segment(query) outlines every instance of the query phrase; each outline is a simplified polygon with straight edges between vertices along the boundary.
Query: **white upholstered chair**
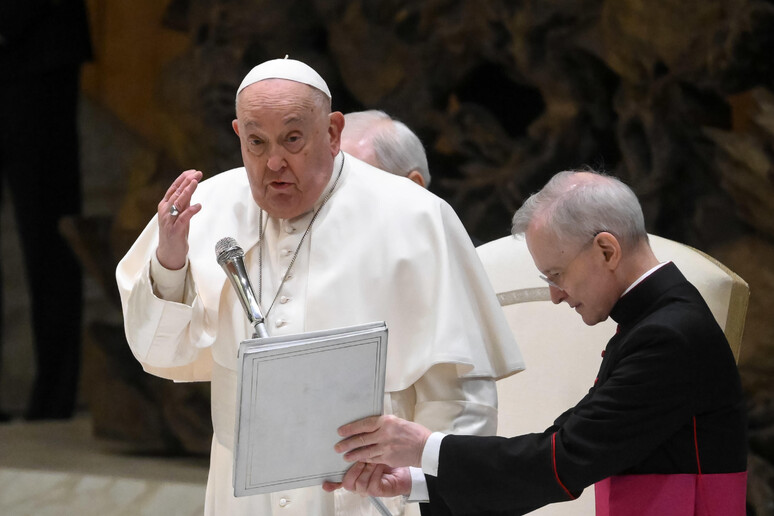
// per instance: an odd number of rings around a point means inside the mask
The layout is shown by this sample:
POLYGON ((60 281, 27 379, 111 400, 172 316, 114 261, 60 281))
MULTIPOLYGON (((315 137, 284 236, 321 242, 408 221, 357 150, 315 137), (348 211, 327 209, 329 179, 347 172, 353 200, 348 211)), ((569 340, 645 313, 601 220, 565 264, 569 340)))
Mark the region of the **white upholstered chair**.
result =
MULTIPOLYGON (((477 250, 526 362, 526 370, 498 382, 499 410, 498 435, 509 436, 542 431, 550 425, 556 417, 579 401, 593 384, 601 359, 601 352, 615 331, 615 324, 611 319, 591 327, 585 325, 580 316, 565 304, 555 305, 551 302, 547 285, 541 280, 523 239, 507 236, 480 246, 477 250)), ((673 261, 702 294, 719 324, 724 329, 735 356, 738 361, 749 295, 748 285, 738 276, 718 262, 700 251, 667 239, 650 235, 651 246, 659 261, 673 261)), ((549 505, 530 514, 545 516, 571 515, 575 516, 594 515, 594 488, 589 486, 577 501, 549 505)))

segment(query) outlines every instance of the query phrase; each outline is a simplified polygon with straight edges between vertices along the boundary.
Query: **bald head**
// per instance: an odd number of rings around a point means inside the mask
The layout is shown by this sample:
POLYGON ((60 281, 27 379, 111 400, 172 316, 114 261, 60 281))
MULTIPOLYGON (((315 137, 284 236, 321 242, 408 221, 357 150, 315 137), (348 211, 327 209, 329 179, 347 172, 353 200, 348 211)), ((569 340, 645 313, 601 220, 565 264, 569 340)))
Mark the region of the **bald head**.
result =
POLYGON ((424 148, 418 137, 403 123, 393 119, 382 111, 370 110, 345 114, 346 123, 342 135, 342 150, 378 168, 400 176, 407 177, 425 187, 429 185, 430 175, 424 148))

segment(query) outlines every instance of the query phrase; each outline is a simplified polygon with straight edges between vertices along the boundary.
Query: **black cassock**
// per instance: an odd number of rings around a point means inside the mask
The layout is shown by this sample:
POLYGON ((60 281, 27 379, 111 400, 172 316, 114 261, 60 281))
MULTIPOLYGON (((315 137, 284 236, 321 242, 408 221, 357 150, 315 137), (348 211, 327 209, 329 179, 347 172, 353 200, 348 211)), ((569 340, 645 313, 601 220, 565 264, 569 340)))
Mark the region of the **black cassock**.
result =
POLYGON ((588 485, 614 475, 697 473, 697 444, 703 474, 745 472, 747 454, 745 410, 738 371, 727 340, 698 291, 689 283, 673 263, 662 266, 619 300, 610 315, 619 324, 618 333, 608 342, 595 384, 577 405, 564 413, 545 432, 509 438, 497 437, 446 436, 440 448, 438 477, 427 476, 431 503, 422 505, 423 515, 523 514, 550 503, 575 499, 588 485), (694 440, 694 416, 696 423, 696 444, 694 440))

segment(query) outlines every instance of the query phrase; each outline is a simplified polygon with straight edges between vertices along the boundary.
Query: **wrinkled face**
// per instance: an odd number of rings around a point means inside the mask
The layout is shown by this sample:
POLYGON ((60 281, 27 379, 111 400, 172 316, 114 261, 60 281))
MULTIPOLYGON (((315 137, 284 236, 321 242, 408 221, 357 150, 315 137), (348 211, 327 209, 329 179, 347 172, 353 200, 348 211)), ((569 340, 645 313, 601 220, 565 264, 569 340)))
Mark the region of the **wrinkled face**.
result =
POLYGON ((252 195, 256 203, 271 216, 286 219, 299 216, 312 209, 328 183, 332 173, 334 158, 339 151, 339 139, 343 122, 341 113, 329 113, 325 105, 317 100, 316 91, 308 85, 280 79, 269 79, 250 85, 241 92, 237 104, 237 118, 232 125, 240 140, 242 157, 247 172, 252 195))
POLYGON ((533 223, 526 233, 527 246, 536 266, 549 281, 549 288, 552 300, 556 305, 564 301, 579 314, 587 325, 594 325, 607 319, 620 294, 616 281, 600 243, 599 235, 590 239, 586 244, 568 243, 561 242, 546 226, 539 223, 533 223))

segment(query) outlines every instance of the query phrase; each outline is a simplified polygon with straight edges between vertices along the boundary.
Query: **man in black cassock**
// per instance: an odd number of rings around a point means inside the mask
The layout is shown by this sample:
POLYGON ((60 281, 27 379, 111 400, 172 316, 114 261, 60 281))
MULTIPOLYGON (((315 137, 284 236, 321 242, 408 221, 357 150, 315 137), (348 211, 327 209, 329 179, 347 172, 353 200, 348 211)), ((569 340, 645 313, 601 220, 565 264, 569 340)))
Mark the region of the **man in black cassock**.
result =
POLYGON ((659 263, 649 245, 641 208, 632 191, 617 179, 589 172, 562 172, 526 201, 513 218, 513 235, 524 234, 534 262, 549 284, 553 303, 567 302, 589 326, 613 317, 619 328, 607 345, 597 378, 586 396, 542 433, 507 438, 443 435, 391 416, 365 419, 340 428, 343 439, 336 447, 350 461, 357 461, 340 484, 326 483, 325 490, 341 487, 376 496, 386 493, 409 495, 409 499, 431 502, 423 507, 423 514, 523 514, 550 503, 573 500, 588 486, 596 483, 597 515, 671 515, 684 514, 738 516, 745 515, 746 467, 746 419, 739 376, 728 342, 700 294, 671 262, 659 263), (421 467, 428 485, 420 481, 402 466, 421 467))

